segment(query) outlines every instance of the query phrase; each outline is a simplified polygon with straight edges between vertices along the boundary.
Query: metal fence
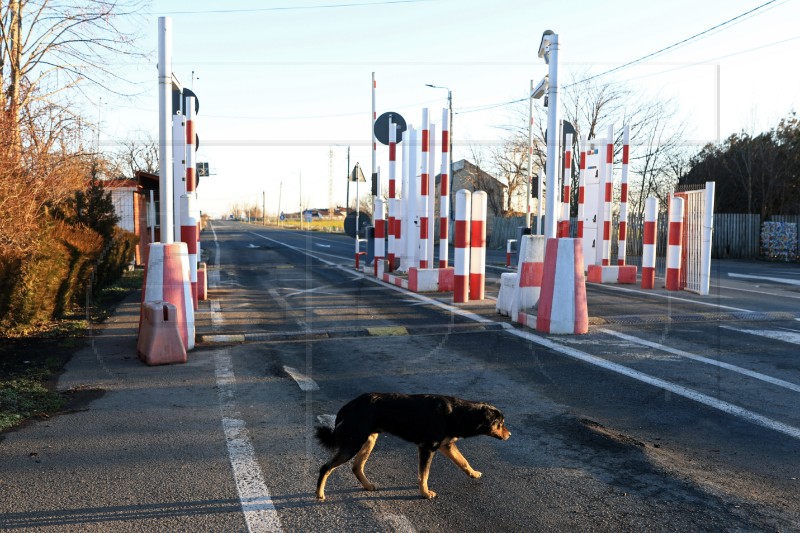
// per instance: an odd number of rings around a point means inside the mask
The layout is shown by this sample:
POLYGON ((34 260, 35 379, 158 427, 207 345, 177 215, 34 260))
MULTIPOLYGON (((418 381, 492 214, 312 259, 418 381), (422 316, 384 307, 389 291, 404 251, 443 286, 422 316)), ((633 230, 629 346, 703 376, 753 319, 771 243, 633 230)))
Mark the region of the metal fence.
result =
MULTIPOLYGON (((715 213, 712 243, 712 257, 716 259, 755 259, 760 257, 760 238, 761 220, 759 214, 737 214, 715 213)), ((496 249, 504 249, 508 239, 519 239, 519 226, 524 226, 524 217, 494 217, 490 224, 491 231, 487 236, 487 246, 496 249)), ((643 227, 643 216, 628 215, 626 244, 627 263, 641 266, 643 227)), ((668 222, 666 213, 659 213, 657 221, 656 266, 657 275, 663 275, 667 243, 667 230, 668 222)), ((800 216, 770 216, 767 221, 797 223, 800 230, 800 216)), ((617 240, 616 231, 612 231, 611 258, 617 258, 617 240)), ((570 236, 577 236, 577 219, 573 217, 570 221, 570 236)), ((618 218, 615 214, 612 224, 613 229, 618 227, 618 218)))

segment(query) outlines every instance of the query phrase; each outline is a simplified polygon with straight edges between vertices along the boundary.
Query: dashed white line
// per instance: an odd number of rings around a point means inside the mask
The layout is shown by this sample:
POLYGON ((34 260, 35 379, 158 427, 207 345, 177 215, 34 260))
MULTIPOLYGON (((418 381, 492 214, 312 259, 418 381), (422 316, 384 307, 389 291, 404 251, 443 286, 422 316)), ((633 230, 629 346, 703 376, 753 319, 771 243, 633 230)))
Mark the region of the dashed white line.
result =
POLYGON ((230 354, 223 350, 215 355, 215 370, 223 429, 227 444, 229 457, 242 509, 248 529, 251 533, 270 532, 282 532, 276 509, 273 503, 255 454, 250 437, 245 424, 236 408, 234 398, 236 380, 232 368, 230 354))
POLYGON ((308 391, 319 390, 319 387, 313 379, 303 374, 296 369, 292 367, 284 366, 284 371, 292 377, 299 386, 301 390, 308 392, 308 391))

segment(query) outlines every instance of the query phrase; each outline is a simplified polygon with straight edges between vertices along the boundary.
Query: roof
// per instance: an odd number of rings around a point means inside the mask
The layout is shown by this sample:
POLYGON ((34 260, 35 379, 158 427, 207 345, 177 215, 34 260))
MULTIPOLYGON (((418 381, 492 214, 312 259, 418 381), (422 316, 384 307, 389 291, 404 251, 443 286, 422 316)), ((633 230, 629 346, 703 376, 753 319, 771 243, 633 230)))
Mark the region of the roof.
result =
MULTIPOLYGON (((481 177, 493 179, 498 187, 507 188, 508 186, 502 183, 498 178, 469 161, 462 159, 452 163, 452 173, 455 175, 461 172, 475 173, 476 171, 480 172, 481 177)), ((437 174, 435 177, 436 182, 439 182, 441 174, 437 174)))

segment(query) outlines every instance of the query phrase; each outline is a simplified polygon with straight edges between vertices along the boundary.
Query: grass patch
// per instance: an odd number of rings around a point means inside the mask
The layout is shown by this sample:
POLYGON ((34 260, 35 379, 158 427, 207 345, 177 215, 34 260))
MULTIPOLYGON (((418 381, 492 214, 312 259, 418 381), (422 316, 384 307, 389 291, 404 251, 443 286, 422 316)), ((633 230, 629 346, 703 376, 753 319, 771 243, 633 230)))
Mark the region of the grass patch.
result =
POLYGON ((26 377, 18 377, 13 379, 0 381, 0 431, 6 430, 34 417, 45 417, 62 409, 66 402, 65 396, 48 388, 37 370, 33 375, 26 377))
POLYGON ((136 270, 131 272, 125 272, 118 282, 94 294, 87 308, 71 310, 71 314, 65 318, 42 325, 24 335, 8 336, 0 340, 0 431, 11 429, 29 420, 48 417, 61 411, 80 398, 82 392, 96 396, 97 391, 55 391, 55 378, 76 351, 84 347, 90 324, 107 318, 119 302, 133 291, 142 288, 142 270, 136 270))

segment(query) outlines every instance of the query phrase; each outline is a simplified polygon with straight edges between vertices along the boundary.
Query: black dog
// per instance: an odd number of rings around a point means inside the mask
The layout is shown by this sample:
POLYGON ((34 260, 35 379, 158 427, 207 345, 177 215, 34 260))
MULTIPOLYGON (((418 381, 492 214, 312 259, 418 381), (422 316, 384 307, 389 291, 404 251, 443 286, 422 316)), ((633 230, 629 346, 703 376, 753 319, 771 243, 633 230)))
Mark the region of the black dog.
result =
POLYGON ((504 441, 511 436, 504 423, 504 417, 500 410, 488 404, 472 402, 448 396, 369 393, 362 395, 343 406, 337 414, 334 428, 318 427, 316 435, 321 445, 336 451, 333 457, 321 467, 317 485, 316 495, 319 500, 325 500, 324 488, 328 477, 333 470, 355 456, 352 470, 366 490, 375 490, 375 486, 364 475, 364 466, 380 433, 386 432, 418 445, 419 450, 419 487, 422 498, 435 498, 436 493, 428 489, 428 477, 432 460, 437 450, 441 452, 472 478, 479 478, 481 473, 472 469, 455 445, 456 439, 488 434, 504 441))

